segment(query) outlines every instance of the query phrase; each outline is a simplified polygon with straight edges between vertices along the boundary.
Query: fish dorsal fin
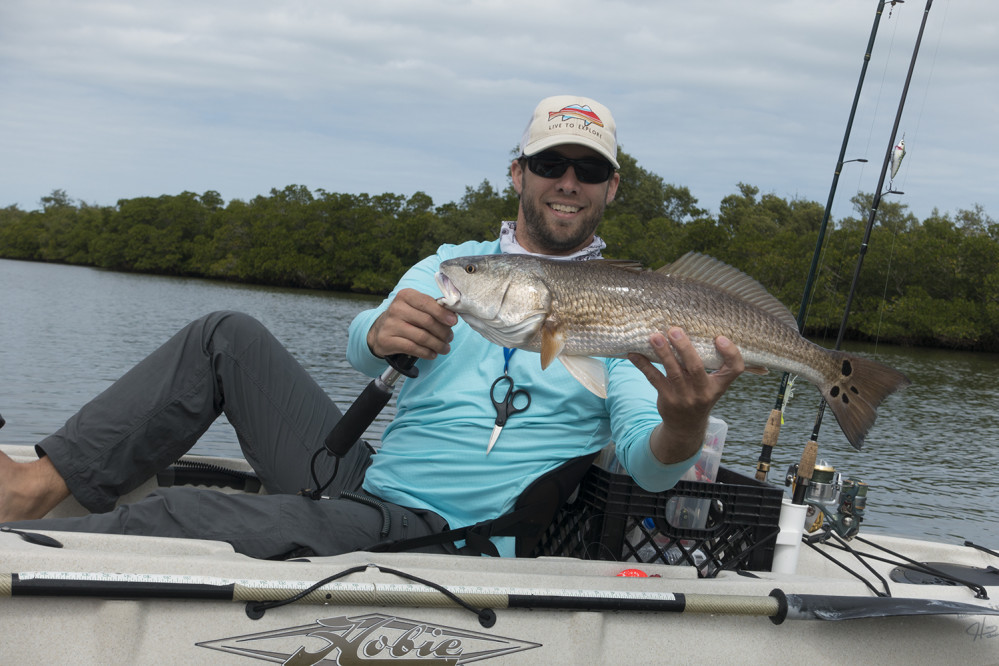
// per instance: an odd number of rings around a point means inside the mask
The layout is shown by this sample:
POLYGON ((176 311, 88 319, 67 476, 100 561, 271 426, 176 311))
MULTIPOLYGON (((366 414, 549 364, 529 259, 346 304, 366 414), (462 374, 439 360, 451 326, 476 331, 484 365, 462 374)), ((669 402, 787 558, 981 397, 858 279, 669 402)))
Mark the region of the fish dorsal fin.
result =
POLYGON ((756 280, 740 270, 712 257, 695 252, 689 252, 674 262, 657 270, 657 272, 698 282, 726 292, 763 310, 788 326, 798 329, 797 321, 788 308, 773 296, 756 280))

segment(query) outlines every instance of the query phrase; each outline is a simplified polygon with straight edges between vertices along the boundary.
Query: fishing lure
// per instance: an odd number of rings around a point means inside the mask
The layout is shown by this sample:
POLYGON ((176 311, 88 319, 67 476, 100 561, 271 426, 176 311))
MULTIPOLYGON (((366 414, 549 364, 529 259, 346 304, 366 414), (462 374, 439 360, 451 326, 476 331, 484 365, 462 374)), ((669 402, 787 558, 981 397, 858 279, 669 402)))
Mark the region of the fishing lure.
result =
POLYGON ((894 179, 901 165, 903 159, 906 154, 904 140, 904 134, 903 137, 895 147, 892 154, 891 163, 891 179, 894 179))

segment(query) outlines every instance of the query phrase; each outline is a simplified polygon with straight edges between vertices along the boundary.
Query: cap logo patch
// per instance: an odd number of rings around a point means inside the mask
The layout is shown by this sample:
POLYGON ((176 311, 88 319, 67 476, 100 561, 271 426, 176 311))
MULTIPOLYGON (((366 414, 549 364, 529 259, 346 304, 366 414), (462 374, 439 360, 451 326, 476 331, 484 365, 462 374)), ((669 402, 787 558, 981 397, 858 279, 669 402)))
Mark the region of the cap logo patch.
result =
POLYGON ((589 126, 591 123, 603 127, 604 125, 600 118, 592 110, 589 106, 585 105, 572 104, 564 107, 557 111, 549 112, 549 121, 558 116, 564 121, 574 118, 584 121, 584 127, 589 126))

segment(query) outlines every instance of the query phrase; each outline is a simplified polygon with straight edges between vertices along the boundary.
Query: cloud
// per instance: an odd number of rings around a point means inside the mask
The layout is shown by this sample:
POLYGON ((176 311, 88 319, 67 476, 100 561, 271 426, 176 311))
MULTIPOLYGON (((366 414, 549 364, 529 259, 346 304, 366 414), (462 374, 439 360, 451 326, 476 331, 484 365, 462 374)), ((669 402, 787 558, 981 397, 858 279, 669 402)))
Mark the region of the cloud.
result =
MULTIPOLYGON (((429 193, 438 204, 455 199, 485 178, 503 186, 507 161, 534 104, 545 95, 569 92, 596 97, 615 111, 621 144, 642 166, 691 191, 711 210, 742 180, 774 194, 825 201, 877 4, 869 0, 667 2, 575 2, 570 5, 524 1, 368 1, 363 3, 230 1, 217 2, 9 0, 0 9, 0 140, 5 156, 0 173, 0 204, 31 208, 55 187, 91 203, 107 204, 126 197, 215 189, 225 197, 246 199, 292 183, 333 191, 429 193)), ((903 170, 907 203, 919 216, 982 204, 995 215, 999 202, 993 188, 999 93, 990 83, 999 75, 999 5, 938 2, 930 15, 902 126, 910 152, 903 170)), ((842 181, 845 212, 854 189, 874 190, 923 7, 912 0, 883 14, 848 155, 870 159, 866 166, 848 165, 842 181)))

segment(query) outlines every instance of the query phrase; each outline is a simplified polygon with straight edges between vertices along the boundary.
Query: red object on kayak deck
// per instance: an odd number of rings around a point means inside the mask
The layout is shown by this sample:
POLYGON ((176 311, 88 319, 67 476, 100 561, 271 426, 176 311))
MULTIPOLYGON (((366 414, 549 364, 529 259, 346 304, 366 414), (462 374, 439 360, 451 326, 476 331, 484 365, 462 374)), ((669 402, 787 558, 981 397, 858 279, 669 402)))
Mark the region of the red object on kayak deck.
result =
POLYGON ((649 576, 643 571, 639 569, 626 569, 615 575, 618 577, 630 577, 645 578, 649 576))

